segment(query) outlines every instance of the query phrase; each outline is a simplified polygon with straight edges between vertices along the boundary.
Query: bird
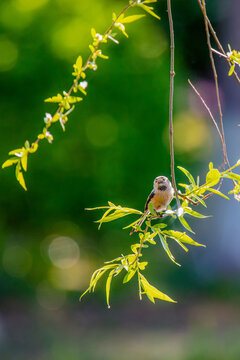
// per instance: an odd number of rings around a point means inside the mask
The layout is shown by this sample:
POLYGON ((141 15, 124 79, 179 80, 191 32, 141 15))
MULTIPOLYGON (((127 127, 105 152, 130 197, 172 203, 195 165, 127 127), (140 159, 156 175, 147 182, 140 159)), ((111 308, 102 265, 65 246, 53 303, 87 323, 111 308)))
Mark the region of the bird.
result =
MULTIPOLYGON (((163 176, 160 176, 156 177, 153 183, 153 189, 149 195, 145 204, 144 211, 145 215, 140 220, 137 225, 140 227, 146 218, 146 215, 150 213, 149 208, 149 204, 152 203, 153 207, 157 214, 160 214, 160 212, 166 210, 168 206, 171 202, 173 200, 174 194, 174 190, 170 181, 167 177, 163 176)), ((134 227, 130 234, 130 235, 137 230, 134 227)))
POLYGON ((164 210, 166 210, 168 206, 171 202, 173 198, 174 194, 174 190, 171 183, 167 177, 163 176, 160 176, 156 177, 153 183, 153 189, 149 196, 148 197, 145 205, 144 212, 146 212, 150 209, 148 209, 150 202, 153 204, 153 207, 156 212, 159 213, 164 210))

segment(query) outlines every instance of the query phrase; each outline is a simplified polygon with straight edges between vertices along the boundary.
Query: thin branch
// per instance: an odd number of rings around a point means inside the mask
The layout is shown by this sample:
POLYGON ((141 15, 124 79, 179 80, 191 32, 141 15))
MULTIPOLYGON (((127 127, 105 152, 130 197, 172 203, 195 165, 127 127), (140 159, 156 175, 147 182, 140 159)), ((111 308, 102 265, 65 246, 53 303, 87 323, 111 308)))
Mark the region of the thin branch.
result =
MULTIPOLYGON (((78 76, 74 81, 67 94, 69 96, 71 95, 76 84, 81 78, 82 73, 88 68, 88 66, 92 59, 94 54, 99 47, 101 43, 101 39, 95 47, 94 46, 94 51, 90 53, 90 54, 84 65, 81 70, 81 71, 78 76)), ((109 34, 117 22, 117 21, 121 15, 125 13, 129 8, 136 4, 137 0, 133 0, 133 1, 123 8, 123 9, 117 16, 115 21, 110 25, 108 29, 104 32, 103 37, 109 34)), ((53 116, 53 117, 58 114, 60 113, 62 107, 60 105, 53 116)), ((40 140, 38 137, 32 145, 33 148, 33 144, 38 144, 40 140)), ((52 124, 53 123, 48 123, 50 124, 46 127, 49 128, 50 128, 52 124)))
POLYGON ((192 88, 195 92, 202 102, 204 106, 208 112, 216 128, 222 143, 222 147, 223 145, 223 138, 219 128, 215 119, 214 118, 210 109, 207 105, 206 103, 200 94, 188 78, 188 82, 192 88))
POLYGON ((212 52, 212 48, 210 38, 209 28, 207 15, 206 11, 206 7, 205 0, 202 0, 203 15, 204 17, 205 28, 207 40, 207 43, 209 51, 209 55, 212 67, 214 77, 216 92, 217 100, 219 115, 222 137, 223 143, 222 141, 223 146, 224 162, 225 163, 230 167, 230 165, 227 154, 225 138, 223 122, 223 118, 221 104, 219 92, 218 77, 212 52))
MULTIPOLYGON (((226 56, 226 60, 229 66, 230 69, 232 65, 231 62, 227 56, 226 53, 223 48, 220 42, 212 25, 208 17, 206 16, 207 21, 208 23, 209 29, 214 39, 215 40, 218 47, 222 54, 224 54, 226 56)), ((233 73, 233 74, 239 85, 240 85, 240 79, 237 74, 235 70, 233 73)), ((204 10, 203 6, 201 2, 201 0, 197 0, 203 14, 204 16, 204 10)))
POLYGON ((174 152, 173 131, 173 104, 174 82, 174 78, 175 74, 174 69, 174 51, 175 47, 174 38, 174 31, 172 15, 171 6, 171 0, 167 0, 168 15, 169 23, 170 34, 171 44, 170 46, 171 52, 170 77, 170 85, 169 106, 169 131, 170 145, 171 167, 171 172, 172 182, 174 190, 178 208, 180 208, 180 203, 178 195, 175 176, 174 161, 174 152))

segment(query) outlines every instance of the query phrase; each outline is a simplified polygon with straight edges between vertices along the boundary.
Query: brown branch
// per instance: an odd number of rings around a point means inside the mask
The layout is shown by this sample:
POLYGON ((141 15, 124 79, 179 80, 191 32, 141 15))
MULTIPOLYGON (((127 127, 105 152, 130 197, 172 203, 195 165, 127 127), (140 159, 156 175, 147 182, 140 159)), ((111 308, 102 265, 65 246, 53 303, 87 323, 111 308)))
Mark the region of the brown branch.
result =
POLYGON ((212 48, 211 43, 209 29, 208 20, 206 11, 206 7, 205 0, 201 0, 202 2, 202 10, 204 18, 205 28, 207 40, 207 43, 209 51, 209 55, 213 72, 215 85, 216 91, 217 101, 219 114, 219 118, 220 122, 223 145, 224 163, 228 165, 230 168, 230 165, 227 154, 225 138, 223 122, 223 118, 221 104, 219 92, 218 77, 212 52, 212 48))
MULTIPOLYGON (((226 53, 223 48, 220 42, 212 25, 208 17, 206 16, 207 21, 208 23, 209 29, 219 49, 225 56, 227 62, 229 66, 230 69, 232 65, 230 60, 227 56, 226 53)), ((201 2, 201 0, 197 0, 201 10, 204 16, 204 10, 203 6, 201 2)), ((235 70, 234 72, 234 76, 240 86, 240 79, 237 74, 235 70)))
POLYGON ((174 151, 173 130, 173 104, 174 82, 174 78, 175 74, 174 69, 174 51, 175 47, 174 38, 174 31, 172 15, 171 6, 171 0, 167 0, 168 15, 169 23, 170 37, 171 43, 170 47, 171 53, 170 76, 170 84, 169 105, 169 133, 170 145, 171 167, 171 172, 172 182, 174 190, 178 208, 180 208, 180 203, 178 195, 175 176, 174 161, 174 151))
POLYGON ((207 105, 206 103, 200 94, 188 78, 188 82, 192 88, 195 92, 202 102, 204 106, 208 112, 216 128, 222 143, 222 147, 223 145, 223 140, 222 135, 215 119, 214 118, 210 109, 207 105))

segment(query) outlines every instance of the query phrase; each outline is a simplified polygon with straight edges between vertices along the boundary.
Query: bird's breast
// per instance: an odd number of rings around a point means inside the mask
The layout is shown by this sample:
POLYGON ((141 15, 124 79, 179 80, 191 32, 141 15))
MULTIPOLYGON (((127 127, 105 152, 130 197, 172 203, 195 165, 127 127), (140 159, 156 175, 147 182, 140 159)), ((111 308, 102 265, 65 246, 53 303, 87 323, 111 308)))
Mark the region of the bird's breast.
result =
POLYGON ((172 193, 171 193, 167 191, 157 191, 155 195, 151 200, 152 203, 155 210, 159 212, 160 211, 165 210, 171 201, 172 199, 172 193))

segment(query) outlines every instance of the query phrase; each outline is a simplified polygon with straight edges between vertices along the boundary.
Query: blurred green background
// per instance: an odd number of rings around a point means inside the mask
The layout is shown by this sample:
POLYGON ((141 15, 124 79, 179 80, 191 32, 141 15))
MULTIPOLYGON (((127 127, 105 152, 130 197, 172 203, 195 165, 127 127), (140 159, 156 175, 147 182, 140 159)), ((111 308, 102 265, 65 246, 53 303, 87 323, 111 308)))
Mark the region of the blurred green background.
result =
MULTIPOLYGON (((40 148, 29 160, 29 168, 26 178, 28 192, 24 192, 16 181, 12 168, 2 171, 0 179, 1 191, 0 214, 1 257, 0 288, 0 358, 4 360, 13 359, 57 360, 94 359, 188 359, 240 359, 239 258, 239 205, 234 203, 226 205, 226 200, 211 199, 205 214, 214 214, 214 218, 190 223, 198 233, 195 238, 200 242, 207 244, 207 248, 192 249, 187 255, 172 245, 177 259, 183 266, 179 268, 170 262, 160 246, 145 250, 145 259, 151 262, 146 274, 149 281, 178 301, 176 305, 160 302, 154 305, 145 300, 140 303, 135 282, 124 285, 118 279, 113 283, 111 297, 111 311, 106 308, 104 280, 93 295, 87 296, 82 303, 77 302, 79 295, 87 287, 91 273, 105 261, 128 252, 132 241, 126 230, 121 230, 126 221, 107 224, 98 232, 95 222, 101 213, 84 211, 85 208, 103 205, 108 201, 142 210, 154 178, 159 175, 170 176, 168 133, 169 48, 166 2, 161 1, 154 7, 161 18, 160 22, 149 16, 138 22, 127 26, 128 40, 120 35, 120 45, 108 44, 102 49, 111 59, 98 61, 99 71, 86 74, 89 84, 87 97, 71 115, 65 134, 57 123, 52 129, 53 143, 42 142, 40 148)), ((80 53, 85 60, 89 54, 90 30, 93 26, 102 34, 111 22, 112 11, 120 11, 127 2, 118 0, 0 0, 0 118, 0 162, 6 161, 8 151, 22 146, 25 140, 33 141, 42 128, 45 112, 54 113, 54 105, 44 103, 43 99, 70 88, 72 65, 80 53)), ((216 106, 202 17, 196 1, 173 1, 176 42, 175 106, 174 111, 176 164, 186 167, 195 175, 203 175, 210 160, 221 161, 221 149, 213 127, 200 103, 187 84, 188 77, 194 82, 215 112, 216 106)), ((239 47, 239 30, 234 22, 238 6, 233 0, 220 2, 213 0, 208 4, 209 15, 223 39, 224 48, 230 41, 232 48, 239 47)), ((239 98, 230 95, 239 92, 232 78, 228 79, 226 66, 217 60, 220 71, 220 89, 228 122, 232 161, 236 160, 235 152, 239 152, 236 136, 235 115, 228 109, 239 109, 239 98)), ((177 171, 177 181, 182 182, 184 177, 177 171)))

